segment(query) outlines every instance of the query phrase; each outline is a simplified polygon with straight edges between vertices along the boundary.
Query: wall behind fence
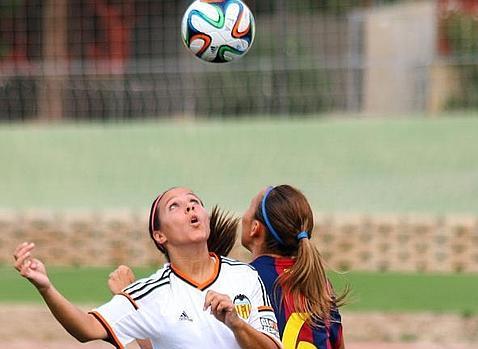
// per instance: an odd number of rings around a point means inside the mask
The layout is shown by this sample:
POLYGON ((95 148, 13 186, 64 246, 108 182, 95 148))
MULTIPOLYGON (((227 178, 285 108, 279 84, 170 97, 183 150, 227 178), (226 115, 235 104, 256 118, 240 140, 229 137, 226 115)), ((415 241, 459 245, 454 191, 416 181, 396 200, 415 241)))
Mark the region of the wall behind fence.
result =
MULTIPOLYGON (((436 272, 478 272, 478 218, 469 216, 417 216, 395 215, 386 216, 368 215, 325 215, 318 215, 319 224, 316 228, 314 239, 330 267, 341 270, 436 272)), ((34 241, 37 246, 36 254, 49 265, 64 265, 113 266, 121 263, 138 266, 149 265, 157 265, 164 261, 161 254, 155 249, 147 231, 147 223, 145 215, 132 212, 74 213, 32 212, 4 212, 0 213, 0 264, 12 264, 12 252, 17 244, 24 241, 34 241)), ((237 244, 230 255, 244 261, 250 261, 249 253, 237 244)))

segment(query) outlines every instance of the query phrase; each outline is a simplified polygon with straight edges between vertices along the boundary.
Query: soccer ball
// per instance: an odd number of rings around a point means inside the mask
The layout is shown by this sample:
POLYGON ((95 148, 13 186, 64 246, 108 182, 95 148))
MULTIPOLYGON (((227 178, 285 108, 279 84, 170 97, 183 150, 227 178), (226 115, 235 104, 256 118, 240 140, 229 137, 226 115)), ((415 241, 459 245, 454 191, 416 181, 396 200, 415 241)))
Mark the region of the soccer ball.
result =
POLYGON ((253 42, 255 31, 255 24, 253 14, 246 5, 240 0, 195 0, 188 8, 183 16, 182 25, 182 40, 186 47, 197 57, 208 62, 221 63, 233 61, 245 55, 251 46, 253 42))

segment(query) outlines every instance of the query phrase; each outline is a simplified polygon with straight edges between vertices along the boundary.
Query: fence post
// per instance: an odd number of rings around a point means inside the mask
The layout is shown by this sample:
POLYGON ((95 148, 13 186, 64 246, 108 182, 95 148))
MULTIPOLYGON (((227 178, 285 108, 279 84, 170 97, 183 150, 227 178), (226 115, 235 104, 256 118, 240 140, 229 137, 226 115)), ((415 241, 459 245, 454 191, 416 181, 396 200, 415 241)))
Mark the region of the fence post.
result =
POLYGON ((68 0, 47 0, 44 2, 43 33, 43 41, 42 74, 40 81, 38 103, 38 119, 42 121, 55 120, 63 119, 63 88, 66 75, 67 59, 67 10, 68 0))

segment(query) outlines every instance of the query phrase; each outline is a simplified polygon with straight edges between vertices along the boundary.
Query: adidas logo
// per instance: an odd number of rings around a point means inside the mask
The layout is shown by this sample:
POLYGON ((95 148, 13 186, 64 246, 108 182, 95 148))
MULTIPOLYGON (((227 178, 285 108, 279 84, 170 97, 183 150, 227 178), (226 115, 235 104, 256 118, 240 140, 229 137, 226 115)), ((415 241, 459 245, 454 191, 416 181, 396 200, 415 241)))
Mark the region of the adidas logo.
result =
POLYGON ((193 320, 189 317, 185 311, 183 311, 179 317, 179 321, 188 321, 192 322, 193 320))

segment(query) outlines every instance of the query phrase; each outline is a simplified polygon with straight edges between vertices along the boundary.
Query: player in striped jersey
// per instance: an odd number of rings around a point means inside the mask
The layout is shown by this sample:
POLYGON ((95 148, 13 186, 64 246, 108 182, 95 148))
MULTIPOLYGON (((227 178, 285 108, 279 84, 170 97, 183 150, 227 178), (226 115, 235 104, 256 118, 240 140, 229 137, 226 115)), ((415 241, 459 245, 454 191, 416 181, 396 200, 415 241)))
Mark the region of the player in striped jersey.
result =
POLYGON ((88 313, 82 312, 62 296, 54 287, 48 277, 43 263, 32 257, 33 243, 21 243, 14 252, 15 268, 37 288, 53 314, 64 328, 77 339, 83 342, 98 339, 107 340, 120 349, 135 339, 149 338, 154 348, 182 349, 187 348, 281 348, 276 319, 264 286, 256 271, 248 265, 234 260, 218 256, 208 251, 209 217, 199 198, 187 188, 173 188, 158 196, 152 206, 150 217, 150 234, 157 247, 166 254, 169 262, 149 278, 137 281, 107 303, 88 313))
POLYGON ((275 311, 284 348, 289 349, 301 348, 344 349, 341 319, 338 309, 344 302, 348 289, 339 297, 335 297, 331 283, 326 276, 321 256, 315 246, 309 241, 314 225, 313 214, 307 199, 299 190, 287 185, 282 185, 275 187, 270 187, 260 192, 252 200, 249 208, 244 214, 242 220, 242 243, 253 255, 252 265, 257 269, 266 287, 275 311))
MULTIPOLYGON (((287 184, 264 190, 254 197, 249 208, 244 214, 242 220, 242 244, 252 252, 254 259, 251 263, 258 271, 265 284, 278 320, 279 330, 285 349, 307 348, 330 349, 344 349, 341 319, 338 306, 342 305, 348 292, 347 289, 339 298, 335 297, 332 287, 325 274, 322 259, 318 251, 309 241, 314 224, 312 212, 307 200, 301 192, 287 184)), ((122 288, 134 280, 134 275, 128 267, 122 266, 111 273, 108 282, 113 293, 120 292, 122 288)), ((141 349, 149 349, 148 343, 140 343, 141 349)))

